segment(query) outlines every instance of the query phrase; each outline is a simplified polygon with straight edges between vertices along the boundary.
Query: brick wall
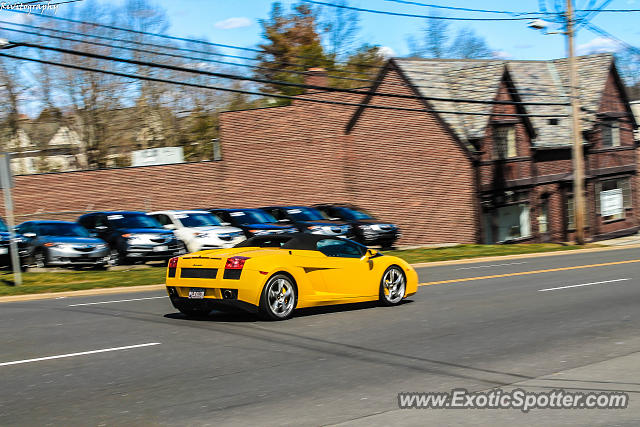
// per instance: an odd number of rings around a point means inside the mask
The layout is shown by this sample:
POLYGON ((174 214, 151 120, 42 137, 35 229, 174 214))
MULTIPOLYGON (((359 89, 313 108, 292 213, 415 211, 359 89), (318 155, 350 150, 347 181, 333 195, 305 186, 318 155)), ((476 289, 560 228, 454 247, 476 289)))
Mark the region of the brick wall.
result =
MULTIPOLYGON (((471 243, 477 240, 478 221, 476 210, 474 171, 472 164, 464 150, 434 114, 425 112, 415 112, 374 109, 365 109, 347 138, 349 150, 348 162, 349 190, 355 203, 378 213, 383 217, 401 224, 405 242, 420 242, 439 243, 452 242, 471 243)), ((396 70, 392 69, 378 88, 380 92, 415 95, 396 70)), ((397 106, 414 109, 425 108, 419 100, 403 100, 385 97, 375 97, 370 101, 374 105, 397 106)))

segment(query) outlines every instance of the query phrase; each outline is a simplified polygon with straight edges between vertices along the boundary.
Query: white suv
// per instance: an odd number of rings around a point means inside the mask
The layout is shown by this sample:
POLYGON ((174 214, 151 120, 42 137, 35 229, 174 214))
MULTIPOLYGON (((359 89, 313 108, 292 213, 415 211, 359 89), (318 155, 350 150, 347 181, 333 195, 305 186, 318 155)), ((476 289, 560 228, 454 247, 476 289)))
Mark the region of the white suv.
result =
POLYGON ((243 231, 239 228, 228 226, 223 226, 218 218, 214 215, 207 211, 185 210, 180 211, 174 210, 169 210, 165 211, 157 211, 146 214, 152 216, 162 224, 165 229, 173 230, 176 237, 182 241, 186 245, 188 252, 194 252, 209 249, 227 248, 232 247, 246 239, 243 231))

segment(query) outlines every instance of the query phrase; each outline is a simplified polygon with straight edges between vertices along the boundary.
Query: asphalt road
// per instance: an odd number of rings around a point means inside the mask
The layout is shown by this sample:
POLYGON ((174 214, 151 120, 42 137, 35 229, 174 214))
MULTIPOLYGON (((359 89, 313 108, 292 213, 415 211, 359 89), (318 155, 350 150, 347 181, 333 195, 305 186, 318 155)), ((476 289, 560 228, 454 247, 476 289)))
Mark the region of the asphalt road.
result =
POLYGON ((262 322, 249 315, 215 313, 206 320, 188 320, 176 313, 162 292, 130 293, 0 304, 0 426, 61 425, 325 425, 329 424, 362 425, 488 425, 639 425, 640 416, 640 249, 620 250, 424 268, 419 269, 421 283, 426 283, 408 303, 390 308, 364 305, 305 311, 286 322, 262 322), (397 392, 448 391, 457 388, 476 390, 518 386, 538 391, 560 386, 572 390, 624 390, 630 393, 630 406, 622 410, 535 410, 526 414, 516 410, 399 410, 397 404, 397 392))

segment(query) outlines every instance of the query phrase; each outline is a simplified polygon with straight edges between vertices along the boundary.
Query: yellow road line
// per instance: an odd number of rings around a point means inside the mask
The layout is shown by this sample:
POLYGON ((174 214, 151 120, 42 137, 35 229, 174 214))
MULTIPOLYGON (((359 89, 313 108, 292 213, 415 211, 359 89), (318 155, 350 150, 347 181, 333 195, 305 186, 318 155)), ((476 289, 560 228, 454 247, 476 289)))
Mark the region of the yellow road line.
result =
POLYGON ((543 273, 561 271, 608 266, 640 262, 640 258, 639 259, 631 260, 612 262, 596 264, 565 267, 541 270, 537 270, 521 272, 484 276, 456 279, 438 281, 421 283, 417 286, 425 286, 450 283, 462 282, 487 279, 507 277, 524 275, 539 274, 543 273))

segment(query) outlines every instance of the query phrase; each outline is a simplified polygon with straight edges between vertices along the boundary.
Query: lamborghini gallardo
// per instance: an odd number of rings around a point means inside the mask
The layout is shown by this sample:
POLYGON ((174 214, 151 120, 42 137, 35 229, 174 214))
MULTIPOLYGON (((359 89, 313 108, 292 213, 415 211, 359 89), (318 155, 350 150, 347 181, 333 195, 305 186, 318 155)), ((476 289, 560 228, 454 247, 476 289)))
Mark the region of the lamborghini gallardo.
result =
POLYGON ((166 279, 167 291, 174 307, 189 317, 205 315, 216 309, 237 308, 256 313, 266 320, 281 320, 290 318, 296 308, 352 303, 378 300, 383 305, 391 306, 399 304, 406 297, 412 295, 417 291, 418 277, 414 269, 402 259, 386 255, 344 238, 302 233, 284 235, 256 236, 229 249, 207 250, 173 258, 169 261, 166 279))

